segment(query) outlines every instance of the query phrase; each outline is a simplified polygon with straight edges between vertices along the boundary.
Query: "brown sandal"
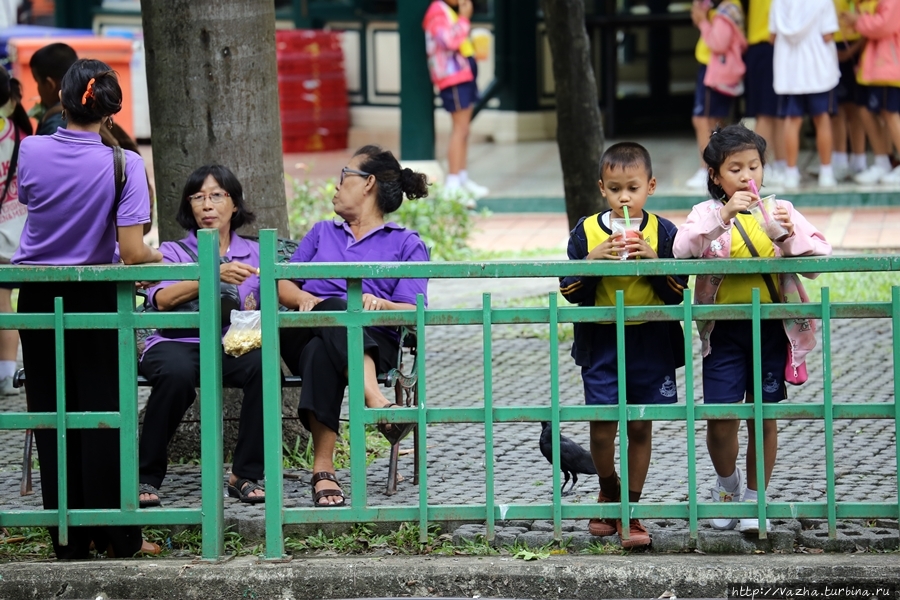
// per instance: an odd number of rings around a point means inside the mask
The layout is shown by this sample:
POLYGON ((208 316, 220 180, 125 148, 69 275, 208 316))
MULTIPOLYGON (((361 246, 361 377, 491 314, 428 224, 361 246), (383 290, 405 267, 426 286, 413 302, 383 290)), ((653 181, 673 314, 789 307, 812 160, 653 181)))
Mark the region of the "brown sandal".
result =
POLYGON ((311 484, 314 506, 326 508, 334 508, 346 506, 346 497, 341 489, 332 489, 330 488, 316 491, 315 485, 324 480, 332 481, 339 486, 341 485, 333 473, 323 471, 314 474, 311 480, 311 484), (331 504, 325 503, 326 504, 318 503, 322 498, 337 496, 341 498, 340 502, 331 504))

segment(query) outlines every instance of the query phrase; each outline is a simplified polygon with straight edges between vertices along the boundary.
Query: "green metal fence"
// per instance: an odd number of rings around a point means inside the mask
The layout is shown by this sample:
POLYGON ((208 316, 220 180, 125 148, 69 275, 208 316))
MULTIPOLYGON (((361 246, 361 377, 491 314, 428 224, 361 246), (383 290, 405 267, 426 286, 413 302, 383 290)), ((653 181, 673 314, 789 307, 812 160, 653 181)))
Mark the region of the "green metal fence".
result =
MULTIPOLYGON (((696 261, 692 260, 349 264, 278 264, 276 231, 261 231, 261 291, 266 490, 265 516, 266 558, 279 559, 284 553, 283 525, 296 523, 417 522, 424 542, 429 521, 483 520, 492 539, 497 519, 544 519, 552 521, 559 538, 562 519, 611 518, 663 518, 688 520, 691 537, 698 535, 698 520, 716 517, 754 517, 760 520, 760 537, 766 537, 765 518, 827 518, 831 537, 836 535, 836 519, 900 517, 900 482, 896 502, 840 502, 835 496, 834 419, 893 419, 895 464, 900 468, 900 401, 900 287, 893 287, 890 302, 832 303, 826 287, 818 304, 760 304, 758 289, 749 305, 693 306, 690 290, 685 290, 682 306, 626 307, 619 291, 615 307, 557 306, 557 294, 549 294, 549 308, 492 308, 489 293, 478 308, 426 310, 421 297, 415 310, 379 312, 361 310, 361 279, 409 277, 480 279, 580 275, 608 276, 722 273, 727 274, 809 272, 900 271, 900 255, 696 261), (704 405, 695 399, 693 363, 686 360, 684 403, 662 406, 627 406, 624 402, 624 345, 619 335, 619 406, 560 406, 558 324, 614 320, 621 335, 626 321, 753 319, 754 349, 759 357, 759 319, 821 318, 824 391, 821 403, 704 405), (495 501, 493 431, 497 423, 551 421, 556 433, 562 421, 618 420, 623 432, 628 420, 685 421, 687 434, 687 502, 645 503, 564 504, 560 495, 559 436, 553 435, 554 490, 552 503, 498 505, 495 501), (279 326, 346 326, 349 345, 349 432, 352 506, 328 510, 284 507, 282 474, 281 379, 278 330, 279 326), (762 419, 819 419, 825 422, 826 502, 771 502, 760 488, 758 504, 699 502, 695 446, 696 421, 713 418, 754 419, 760 432, 762 419), (833 404, 831 320, 848 318, 887 318, 892 324, 893 403, 833 404), (492 324, 548 324, 551 388, 546 407, 494 406, 492 391, 492 324), (429 426, 440 423, 484 423, 485 504, 429 504, 428 499, 427 442, 429 426), (418 407, 396 409, 363 409, 363 326, 411 325, 418 329, 418 407), (428 395, 428 330, 433 325, 480 325, 483 329, 484 406, 479 408, 431 407, 428 395), (418 504, 409 506, 368 506, 365 453, 365 425, 378 422, 417 423, 420 432, 415 454, 420 474, 418 504), (339 278, 349 282, 347 312, 284 313, 278 311, 277 279, 339 278)), ((115 328, 119 337, 120 411, 116 413, 66 413, 62 384, 58 386, 57 413, 0 413, 0 429, 55 428, 62 437, 66 428, 120 427, 121 431, 121 510, 68 510, 62 490, 58 510, 0 511, 0 526, 60 526, 61 537, 69 526, 93 524, 201 525, 203 558, 214 559, 223 554, 221 341, 219 324, 217 232, 199 232, 200 265, 80 267, 0 267, 0 281, 118 281, 118 312, 91 315, 65 313, 59 300, 54 315, 0 314, 0 328, 49 329, 56 331, 58 376, 64 352, 62 332, 67 328, 115 328), (134 329, 148 327, 198 327, 201 335, 201 507, 137 510, 137 400, 134 329), (135 313, 133 281, 200 279, 200 313, 135 313)), ((627 490, 627 455, 624 438, 620 436, 622 487, 627 490)), ((763 472, 762 436, 756 436, 757 471, 763 472)), ((761 389, 761 366, 754 361, 755 389, 761 389)), ((685 337, 686 356, 692 356, 691 335, 685 337)), ((59 444, 60 464, 64 464, 65 444, 59 444)), ((65 490, 64 471, 60 471, 60 489, 65 490)))

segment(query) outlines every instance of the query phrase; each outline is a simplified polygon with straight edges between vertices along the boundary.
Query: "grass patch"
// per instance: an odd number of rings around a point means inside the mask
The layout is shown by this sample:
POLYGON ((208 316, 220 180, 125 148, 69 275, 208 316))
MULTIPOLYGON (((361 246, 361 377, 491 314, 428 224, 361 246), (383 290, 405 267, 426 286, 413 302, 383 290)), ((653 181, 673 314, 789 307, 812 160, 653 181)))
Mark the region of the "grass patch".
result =
POLYGON ((54 553, 51 540, 47 529, 42 527, 13 527, 0 533, 0 562, 16 562, 48 559, 52 558, 54 553))
MULTIPOLYGON (((313 450, 312 437, 310 436, 304 446, 298 437, 292 447, 283 442, 283 467, 289 469, 301 469, 312 470, 314 454, 313 450)), ((377 429, 376 425, 366 425, 366 465, 368 466, 381 457, 387 455, 390 449, 390 445, 377 429)), ((334 465, 336 469, 344 469, 350 467, 350 448, 348 427, 345 423, 341 423, 340 430, 335 446, 334 465)))
POLYGON ((840 273, 824 273, 814 280, 809 280, 801 277, 802 282, 808 293, 812 302, 821 302, 821 290, 824 286, 829 288, 830 300, 834 302, 875 302, 891 300, 891 286, 899 284, 896 272, 844 272, 840 273))

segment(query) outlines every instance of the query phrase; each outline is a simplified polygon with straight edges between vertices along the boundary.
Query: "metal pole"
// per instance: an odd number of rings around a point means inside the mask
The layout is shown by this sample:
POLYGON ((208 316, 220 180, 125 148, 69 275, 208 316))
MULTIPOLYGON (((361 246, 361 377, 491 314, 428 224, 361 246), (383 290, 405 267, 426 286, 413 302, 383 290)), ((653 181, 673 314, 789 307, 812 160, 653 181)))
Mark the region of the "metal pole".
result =
POLYGON ((429 0, 398 0, 397 14, 400 39, 400 64, 401 84, 400 102, 401 114, 400 153, 403 160, 435 160, 434 93, 428 70, 422 21, 430 2, 429 0))

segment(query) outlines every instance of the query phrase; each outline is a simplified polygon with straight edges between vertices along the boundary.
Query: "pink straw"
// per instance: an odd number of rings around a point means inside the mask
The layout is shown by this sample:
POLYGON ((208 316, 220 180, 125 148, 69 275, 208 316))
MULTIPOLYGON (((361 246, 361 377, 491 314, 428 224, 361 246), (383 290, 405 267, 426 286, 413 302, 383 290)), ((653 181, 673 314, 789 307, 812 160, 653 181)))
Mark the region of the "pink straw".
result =
MULTIPOLYGON (((757 203, 763 216, 764 220, 767 225, 770 221, 770 217, 763 202, 761 200, 757 203)), ((752 178, 749 182, 749 186, 752 193, 759 196, 759 192, 754 180, 752 178)))

